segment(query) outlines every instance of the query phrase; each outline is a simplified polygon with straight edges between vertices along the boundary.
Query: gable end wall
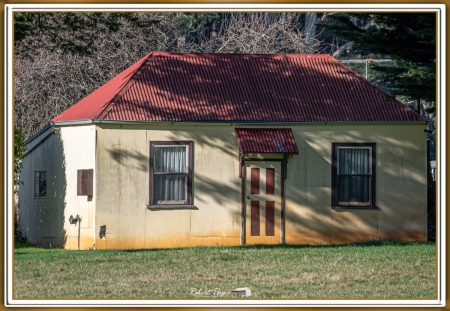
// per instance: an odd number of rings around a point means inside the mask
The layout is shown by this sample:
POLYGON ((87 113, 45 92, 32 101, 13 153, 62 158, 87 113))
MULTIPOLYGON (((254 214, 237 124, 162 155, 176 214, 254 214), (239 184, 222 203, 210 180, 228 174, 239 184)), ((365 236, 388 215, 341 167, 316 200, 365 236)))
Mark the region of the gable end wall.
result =
MULTIPOLYGON (((77 169, 94 169, 94 179, 95 177, 95 125, 89 126, 79 126, 55 128, 55 132, 28 154, 22 161, 23 167, 20 179, 24 182, 19 188, 19 194, 20 224, 22 232, 30 243, 45 247, 61 247, 69 249, 85 249, 90 248, 95 244, 94 229, 95 188, 93 197, 77 196, 77 169), (35 171, 47 171, 47 198, 34 198, 34 175, 35 171), (76 217, 78 213, 82 218, 81 223, 73 224, 68 223, 70 216, 76 217), (77 244, 80 239, 80 246, 77 244)), ((28 149, 40 138, 38 137, 28 145, 28 149)))

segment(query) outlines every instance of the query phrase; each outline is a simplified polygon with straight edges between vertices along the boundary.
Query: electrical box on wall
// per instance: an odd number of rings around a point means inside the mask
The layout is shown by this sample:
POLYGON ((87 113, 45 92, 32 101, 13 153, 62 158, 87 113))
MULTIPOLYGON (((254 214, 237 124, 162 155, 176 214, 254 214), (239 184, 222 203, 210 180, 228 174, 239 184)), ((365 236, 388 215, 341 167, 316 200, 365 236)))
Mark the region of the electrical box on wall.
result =
POLYGON ((77 195, 80 196, 93 196, 93 169, 84 169, 80 170, 77 170, 77 195))

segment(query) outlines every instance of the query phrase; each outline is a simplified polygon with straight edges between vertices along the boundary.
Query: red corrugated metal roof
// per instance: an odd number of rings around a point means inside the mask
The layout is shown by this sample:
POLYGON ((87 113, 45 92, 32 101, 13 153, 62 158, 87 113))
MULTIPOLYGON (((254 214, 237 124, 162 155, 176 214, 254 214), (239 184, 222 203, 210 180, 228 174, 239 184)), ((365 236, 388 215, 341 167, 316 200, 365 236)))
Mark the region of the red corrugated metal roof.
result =
POLYGON ((372 121, 426 121, 420 115, 398 101, 386 101, 387 93, 329 55, 318 54, 310 55, 292 55, 286 54, 268 55, 184 53, 167 53, 151 53, 66 111, 51 121, 63 121, 89 119, 156 121, 242 121, 293 122, 372 121))
POLYGON ((294 154, 298 154, 298 150, 292 130, 289 128, 236 128, 235 131, 237 137, 241 152, 246 153, 273 153, 294 154))

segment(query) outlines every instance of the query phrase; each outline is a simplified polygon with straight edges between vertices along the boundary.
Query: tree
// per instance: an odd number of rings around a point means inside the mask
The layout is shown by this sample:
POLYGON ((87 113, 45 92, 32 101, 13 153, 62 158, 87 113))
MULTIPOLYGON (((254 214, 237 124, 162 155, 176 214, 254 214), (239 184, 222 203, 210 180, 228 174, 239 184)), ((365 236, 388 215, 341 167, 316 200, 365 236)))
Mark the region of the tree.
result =
POLYGON ((197 30, 199 40, 197 42, 187 43, 185 47, 186 50, 193 50, 201 52, 224 53, 272 54, 275 53, 316 53, 319 48, 319 43, 315 37, 308 36, 308 32, 304 30, 301 20, 302 14, 294 13, 224 13, 214 29, 213 35, 208 36, 209 32, 204 31, 202 24, 197 30))
MULTIPOLYGON (((14 186, 19 185, 20 181, 19 176, 20 178, 20 173, 22 168, 22 164, 21 161, 27 148, 24 143, 24 136, 21 129, 19 128, 14 128, 14 186)), ((15 192, 17 191, 16 186, 15 188, 15 192)))
MULTIPOLYGON (((367 59, 372 55, 382 58, 391 58, 394 64, 386 66, 371 64, 371 71, 375 71, 382 87, 394 95, 399 96, 406 102, 414 100, 414 108, 426 116, 427 120, 434 120, 435 114, 436 86, 436 13, 372 13, 368 14, 346 13, 328 14, 319 25, 326 30, 351 44, 346 47, 360 55, 365 55, 367 59), (424 109, 419 109, 421 104, 424 109)), ((431 159, 435 159, 435 138, 434 127, 429 125, 429 132, 431 159)))
POLYGON ((40 48, 45 48, 51 50, 60 50, 66 53, 68 52, 73 54, 88 55, 92 54, 94 43, 103 32, 112 33, 117 32, 124 25, 124 20, 133 27, 145 29, 153 24, 157 23, 157 20, 141 20, 139 14, 121 13, 77 12, 75 13, 40 13, 18 12, 14 14, 14 30, 15 52, 22 55, 32 53, 40 48))
MULTIPOLYGON (((81 53, 63 50, 51 45, 37 45, 33 51, 25 52, 29 47, 28 40, 34 40, 32 35, 21 41, 15 42, 15 51, 20 49, 21 53, 15 53, 14 66, 14 98, 15 126, 21 128, 25 137, 29 137, 47 124, 50 119, 62 112, 116 75, 152 50, 165 49, 167 43, 164 37, 158 34, 154 29, 157 24, 151 22, 165 16, 156 14, 140 14, 138 17, 142 24, 152 24, 148 28, 142 27, 133 27, 128 19, 119 20, 122 24, 117 31, 112 32, 104 31, 98 31, 90 49, 91 53, 81 53), (147 34, 155 31, 156 34, 147 34)), ((67 32, 64 36, 70 36, 72 32, 67 32)), ((35 22, 39 19, 35 18, 35 22)))
MULTIPOLYGON (((26 22, 36 24, 40 19, 35 16, 22 17, 21 24, 24 28, 21 32, 23 39, 15 42, 15 48, 23 53, 15 53, 14 100, 15 126, 21 128, 26 138, 32 135, 47 124, 50 120, 93 91, 151 51, 188 52, 269 53, 315 53, 319 43, 310 36, 309 40, 313 44, 307 44, 300 13, 166 13, 133 13, 135 20, 128 18, 117 19, 121 24, 116 31, 98 31, 85 27, 81 30, 69 31, 65 28, 60 34, 67 41, 76 43, 79 36, 93 32, 95 37, 89 48, 89 53, 79 53, 75 48, 66 50, 61 49, 59 43, 38 44, 41 36, 32 24, 26 26, 26 22), (35 45, 32 57, 27 57, 29 52, 25 53, 29 47, 30 42, 35 45), (149 27, 133 27, 137 21, 141 24, 149 27)), ((53 25, 50 20, 57 19, 60 26, 66 18, 61 14, 45 16, 48 20, 45 24, 53 25)), ((42 35, 44 42, 49 33, 57 32, 58 28, 53 27, 42 35)), ((95 17, 103 21, 108 17, 95 17)))
POLYGON ((436 13, 380 13, 372 14, 345 13, 328 15, 319 25, 339 37, 353 43, 352 49, 380 55, 384 57, 393 59, 395 65, 389 66, 372 65, 370 69, 382 72, 382 82, 393 95, 400 95, 415 99, 423 99, 429 102, 434 102, 436 97, 435 89, 436 83, 435 61, 436 57, 436 13))

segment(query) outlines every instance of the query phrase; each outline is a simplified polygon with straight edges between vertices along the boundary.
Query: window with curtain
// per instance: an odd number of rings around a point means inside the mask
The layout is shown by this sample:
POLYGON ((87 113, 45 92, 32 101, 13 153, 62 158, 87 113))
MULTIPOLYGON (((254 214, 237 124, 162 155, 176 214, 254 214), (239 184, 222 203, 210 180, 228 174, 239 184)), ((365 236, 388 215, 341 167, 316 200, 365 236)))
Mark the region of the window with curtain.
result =
POLYGON ((332 205, 336 207, 375 207, 375 143, 334 143, 333 147, 332 198, 332 205))
POLYGON ((191 205, 191 179, 192 164, 191 160, 192 142, 151 142, 151 167, 150 171, 151 179, 150 191, 151 205, 191 205))

